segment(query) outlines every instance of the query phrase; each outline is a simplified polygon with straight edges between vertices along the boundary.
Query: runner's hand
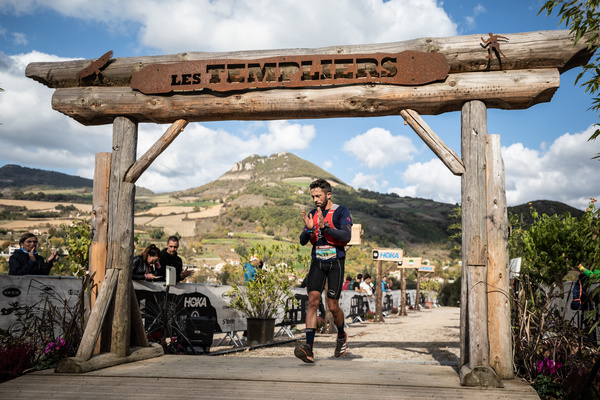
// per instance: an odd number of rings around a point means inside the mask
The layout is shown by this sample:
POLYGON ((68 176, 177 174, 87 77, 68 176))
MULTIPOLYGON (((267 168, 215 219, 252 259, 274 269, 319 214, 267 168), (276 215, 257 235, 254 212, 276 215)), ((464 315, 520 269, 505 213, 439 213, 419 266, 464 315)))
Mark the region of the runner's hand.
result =
POLYGON ((303 220, 306 226, 309 230, 312 229, 313 229, 314 224, 312 219, 311 217, 310 219, 305 210, 302 212, 303 218, 303 220))
POLYGON ((319 207, 317 210, 318 220, 318 222, 320 229, 323 229, 325 225, 323 214, 321 209, 319 207))

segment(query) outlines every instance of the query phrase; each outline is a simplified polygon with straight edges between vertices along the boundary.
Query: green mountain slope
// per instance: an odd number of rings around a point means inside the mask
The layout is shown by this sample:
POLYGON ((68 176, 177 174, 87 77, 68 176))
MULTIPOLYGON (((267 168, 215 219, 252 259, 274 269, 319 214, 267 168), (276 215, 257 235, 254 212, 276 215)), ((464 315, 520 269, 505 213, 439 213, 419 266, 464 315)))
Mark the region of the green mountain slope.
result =
MULTIPOLYGON (((175 197, 194 197, 201 201, 221 202, 223 206, 218 217, 196 218, 196 231, 199 235, 226 236, 229 232, 242 233, 263 233, 295 240, 303 227, 301 211, 314 208, 308 187, 315 178, 325 178, 333 185, 333 202, 347 206, 351 211, 355 224, 361 224, 363 231, 363 241, 369 241, 381 246, 400 247, 408 243, 434 243, 438 246, 445 246, 449 239, 448 227, 452 222, 451 215, 456 205, 441 203, 426 199, 400 197, 394 194, 384 194, 361 189, 355 190, 336 177, 317 166, 290 153, 283 152, 267 156, 253 155, 234 164, 233 168, 214 181, 201 186, 169 194, 175 197)), ((13 165, 6 165, 0 169, 0 188, 14 191, 13 195, 35 187, 47 189, 86 188, 87 193, 93 184, 91 180, 50 171, 46 171, 13 165)), ((575 216, 581 216, 581 211, 559 202, 541 200, 509 208, 510 213, 522 215, 527 223, 531 206, 539 212, 551 215, 569 212, 575 216)), ((143 188, 137 188, 137 194, 150 204, 155 193, 143 188)))
POLYGON ((31 168, 8 164, 0 168, 0 188, 12 187, 15 188, 34 187, 47 188, 51 187, 56 189, 69 188, 93 188, 93 180, 57 172, 31 168))

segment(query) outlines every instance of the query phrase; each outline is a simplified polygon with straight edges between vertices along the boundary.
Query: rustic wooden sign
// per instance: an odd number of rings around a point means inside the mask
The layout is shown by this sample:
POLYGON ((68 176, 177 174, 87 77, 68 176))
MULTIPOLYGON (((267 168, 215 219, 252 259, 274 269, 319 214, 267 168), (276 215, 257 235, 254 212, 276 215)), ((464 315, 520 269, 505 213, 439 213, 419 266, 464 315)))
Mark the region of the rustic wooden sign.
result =
POLYGON ((409 50, 394 54, 380 53, 347 55, 316 55, 271 57, 254 60, 232 59, 188 61, 174 64, 152 64, 133 74, 130 87, 146 94, 162 94, 209 89, 219 91, 243 90, 254 88, 295 87, 379 83, 401 85, 421 85, 445 79, 450 68, 445 56, 440 53, 430 53, 409 50))

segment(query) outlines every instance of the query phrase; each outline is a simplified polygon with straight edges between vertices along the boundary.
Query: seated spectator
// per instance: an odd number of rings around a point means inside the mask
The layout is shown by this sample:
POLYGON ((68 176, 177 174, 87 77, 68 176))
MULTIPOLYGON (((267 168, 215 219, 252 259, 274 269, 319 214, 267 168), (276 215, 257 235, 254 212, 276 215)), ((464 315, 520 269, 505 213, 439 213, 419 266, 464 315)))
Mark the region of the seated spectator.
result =
POLYGON ((342 286, 342 290, 349 290, 349 286, 352 280, 352 278, 351 276, 347 276, 345 281, 342 286))
POLYGON ((368 274, 363 275, 363 280, 360 285, 360 288, 363 293, 365 293, 370 296, 373 296, 373 291, 371 285, 373 278, 368 274))
POLYGON ((363 275, 361 274, 357 274, 356 280, 354 281, 353 286, 351 290, 354 290, 358 292, 362 292, 362 290, 360 287, 360 285, 362 281, 363 275))
POLYGON ((57 251, 53 251, 46 261, 37 252, 38 238, 33 234, 29 232, 23 234, 19 240, 19 249, 15 250, 9 259, 9 275, 48 275, 57 257, 57 251))
POLYGON ((135 256, 133 260, 133 265, 132 280, 139 280, 156 281, 165 276, 164 270, 159 261, 161 254, 160 250, 155 244, 151 244, 139 255, 135 256))

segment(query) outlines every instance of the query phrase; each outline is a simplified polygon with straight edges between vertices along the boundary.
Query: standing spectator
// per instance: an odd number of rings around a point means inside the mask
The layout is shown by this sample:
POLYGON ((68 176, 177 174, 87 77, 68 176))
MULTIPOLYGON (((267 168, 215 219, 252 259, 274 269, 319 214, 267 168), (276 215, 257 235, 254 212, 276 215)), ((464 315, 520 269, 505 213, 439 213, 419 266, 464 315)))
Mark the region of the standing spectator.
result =
MULTIPOLYGON (((178 283, 190 276, 194 274, 194 271, 187 268, 184 271, 183 267, 183 263, 182 259, 178 256, 179 240, 178 236, 170 236, 167 241, 167 247, 162 250, 160 258, 160 263, 163 267, 170 266, 175 267, 176 273, 176 282, 178 283)), ((160 280, 165 280, 166 270, 164 267, 163 271, 165 275, 162 276, 160 280)))
POLYGON ((321 298, 321 294, 326 281, 329 287, 326 294, 329 310, 333 315, 335 324, 338 331, 334 356, 339 357, 346 353, 348 334, 344 330, 344 313, 338 305, 344 278, 345 254, 345 245, 350 241, 351 235, 352 221, 350 213, 346 207, 334 204, 331 199, 332 193, 331 185, 325 179, 317 179, 310 184, 310 194, 317 208, 307 213, 303 211, 302 215, 305 227, 300 236, 300 245, 306 245, 309 241, 313 246, 311 253, 311 264, 307 278, 308 306, 306 318, 306 343, 295 348, 294 355, 307 363, 314 363, 313 346, 317 325, 317 312, 321 298))
POLYGON ((37 236, 29 232, 25 232, 19 240, 19 249, 15 250, 9 259, 9 275, 48 275, 57 257, 57 251, 53 251, 46 262, 42 256, 36 252, 38 241, 37 236))
POLYGON ((384 292, 386 292, 390 291, 390 286, 387 281, 388 279, 388 277, 387 276, 383 276, 382 281, 382 291, 384 292))
POLYGON ((153 244, 149 244, 140 255, 136 255, 133 259, 133 264, 132 279, 136 280, 158 281, 161 277, 164 277, 164 270, 159 261, 161 253, 159 248, 153 244))
POLYGON ((244 268, 244 272, 245 282, 253 281, 256 275, 257 269, 259 269, 260 263, 260 261, 257 255, 252 255, 249 261, 250 262, 245 263, 244 268))

